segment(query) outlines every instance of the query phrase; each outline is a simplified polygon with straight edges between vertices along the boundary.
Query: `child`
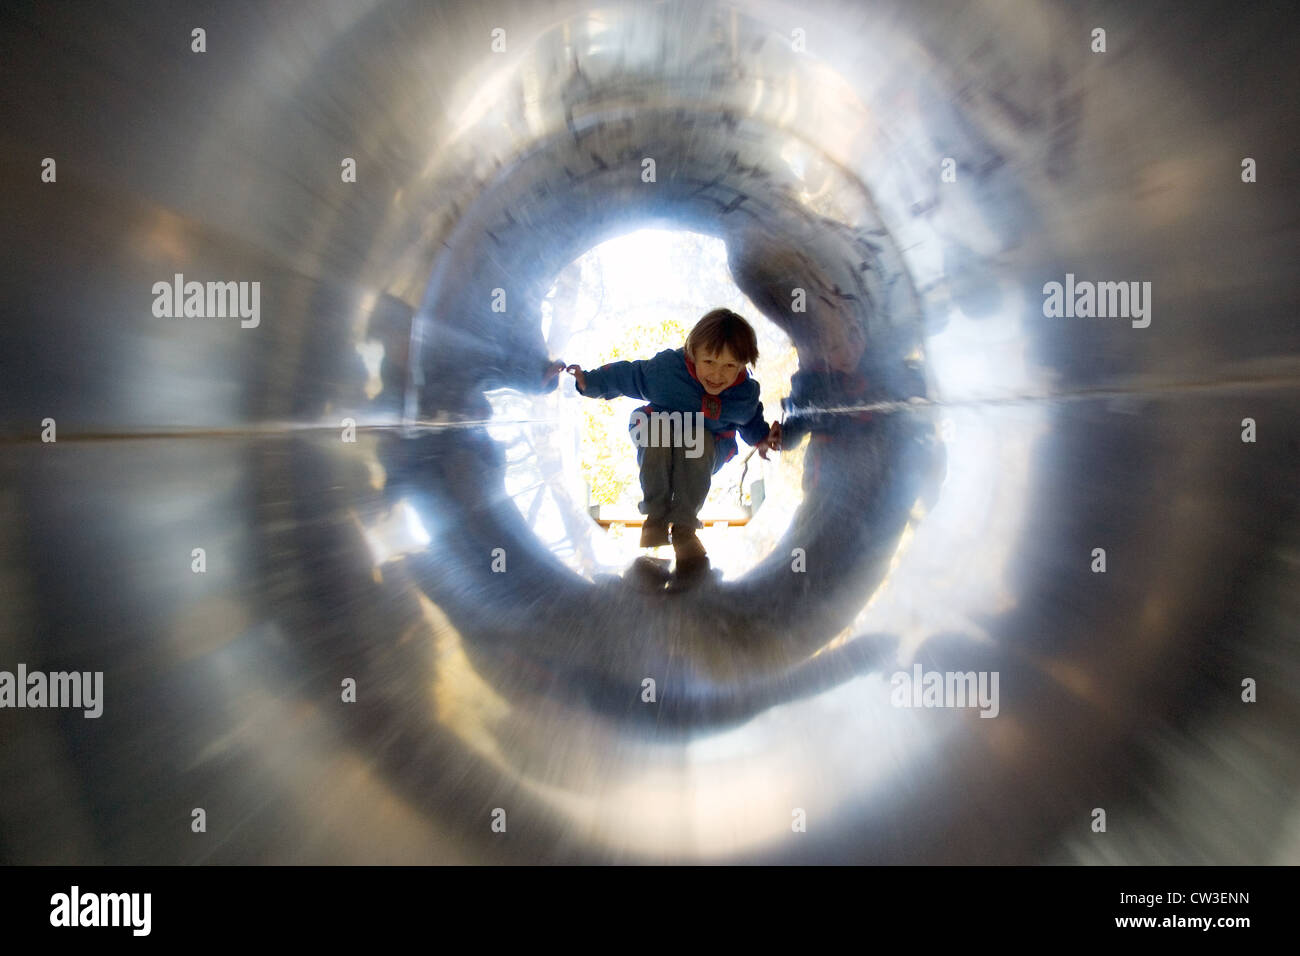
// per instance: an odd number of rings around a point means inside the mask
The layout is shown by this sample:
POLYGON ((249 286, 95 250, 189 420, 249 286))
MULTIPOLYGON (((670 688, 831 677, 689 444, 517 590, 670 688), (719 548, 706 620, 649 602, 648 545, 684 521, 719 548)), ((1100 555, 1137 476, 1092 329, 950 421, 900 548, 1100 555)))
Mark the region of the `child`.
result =
POLYGON ((671 542, 679 563, 706 557, 695 530, 702 526, 697 517, 710 488, 712 475, 737 453, 736 431, 766 459, 768 449, 781 450, 780 423, 768 426, 763 417, 759 385, 744 369, 758 360, 755 330, 740 316, 726 308, 708 312, 690 332, 684 348, 664 350, 648 360, 614 362, 586 372, 576 365, 567 366, 581 395, 607 400, 623 395, 647 401, 633 413, 629 428, 635 442, 644 498, 638 508, 646 517, 640 540, 641 547, 654 547, 671 542), (656 418, 672 435, 670 442, 648 441, 644 437, 664 434, 646 422, 656 418))

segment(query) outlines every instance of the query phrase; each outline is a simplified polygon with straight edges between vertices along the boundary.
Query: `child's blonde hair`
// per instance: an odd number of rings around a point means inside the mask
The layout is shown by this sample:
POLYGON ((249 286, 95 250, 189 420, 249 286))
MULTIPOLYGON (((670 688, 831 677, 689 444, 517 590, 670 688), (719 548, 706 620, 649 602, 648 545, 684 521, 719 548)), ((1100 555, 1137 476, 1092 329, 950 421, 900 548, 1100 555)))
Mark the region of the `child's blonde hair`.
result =
POLYGON ((755 365, 759 356, 756 334, 753 328, 743 317, 728 309, 720 308, 711 311, 704 315, 689 333, 686 343, 686 351, 694 358, 702 353, 720 355, 724 348, 728 348, 742 365, 755 365))

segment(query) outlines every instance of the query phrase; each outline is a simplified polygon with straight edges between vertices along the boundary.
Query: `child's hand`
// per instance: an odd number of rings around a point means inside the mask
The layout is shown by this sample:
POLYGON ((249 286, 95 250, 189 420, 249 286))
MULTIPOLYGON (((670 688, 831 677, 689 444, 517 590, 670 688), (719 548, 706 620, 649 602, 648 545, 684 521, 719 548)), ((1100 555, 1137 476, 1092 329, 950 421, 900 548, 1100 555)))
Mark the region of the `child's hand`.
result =
POLYGON ((550 389, 552 380, 557 378, 558 374, 565 369, 564 362, 557 360, 547 365, 543 375, 543 389, 550 389))
POLYGON ((567 367, 566 371, 574 375, 577 385, 578 391, 585 391, 586 383, 585 374, 581 367, 575 364, 567 367))
POLYGON ((781 432, 779 422, 774 422, 771 427, 769 435, 756 446, 761 458, 767 461, 767 451, 770 449, 774 451, 781 451, 781 432))

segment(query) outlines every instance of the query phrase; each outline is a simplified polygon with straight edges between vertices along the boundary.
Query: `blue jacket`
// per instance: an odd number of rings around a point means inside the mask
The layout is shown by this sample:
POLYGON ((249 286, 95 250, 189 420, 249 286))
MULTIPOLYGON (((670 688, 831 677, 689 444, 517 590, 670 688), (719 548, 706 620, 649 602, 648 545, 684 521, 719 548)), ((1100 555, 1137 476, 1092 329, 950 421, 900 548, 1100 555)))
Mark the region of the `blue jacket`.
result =
POLYGON ((587 397, 605 399, 627 396, 649 402, 633 412, 629 422, 630 431, 638 412, 703 412, 705 427, 713 434, 719 454, 715 458, 714 474, 737 453, 735 437, 737 429, 748 444, 756 445, 767 437, 770 429, 763 417, 759 383, 742 368, 735 381, 717 396, 709 395, 696 376, 693 362, 686 357, 684 348, 663 350, 648 360, 613 362, 591 371, 584 370, 586 389, 578 391, 587 397))

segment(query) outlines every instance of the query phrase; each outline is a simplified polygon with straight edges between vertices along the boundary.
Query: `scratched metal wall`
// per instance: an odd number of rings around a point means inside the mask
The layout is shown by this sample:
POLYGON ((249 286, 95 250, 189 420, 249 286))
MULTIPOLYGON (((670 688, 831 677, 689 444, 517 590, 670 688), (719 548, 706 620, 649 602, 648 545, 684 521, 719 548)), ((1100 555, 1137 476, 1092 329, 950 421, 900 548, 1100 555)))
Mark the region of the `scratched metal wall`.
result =
MULTIPOLYGON (((1296 32, 1284 3, 1222 11, 1183 3, 370 3, 6 5, 3 17, 0 482, 0 670, 104 671, 104 713, 0 709, 0 860, 21 863, 719 861, 1300 863, 1297 533, 1296 32), (725 238, 734 279, 799 350, 786 427, 806 451, 798 509, 777 545, 752 569, 679 595, 646 594, 618 573, 576 571, 530 529, 504 485, 512 449, 487 431, 488 393, 540 397, 552 390, 540 305, 561 267, 597 242, 641 226, 673 224, 725 238), (1080 280, 1151 282, 1150 321, 1044 317, 1042 285, 1070 273, 1080 280), (890 675, 922 669, 999 674, 999 712, 892 707, 890 675), (260 320, 154 317, 152 284, 185 279, 260 282, 260 320), (494 288, 508 292, 506 316, 488 308, 494 288), (808 311, 790 311, 794 287, 808 291, 808 311)), ((576 505, 564 513, 568 554, 585 555, 600 531, 576 505)))

